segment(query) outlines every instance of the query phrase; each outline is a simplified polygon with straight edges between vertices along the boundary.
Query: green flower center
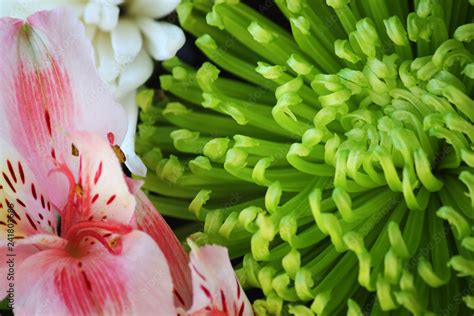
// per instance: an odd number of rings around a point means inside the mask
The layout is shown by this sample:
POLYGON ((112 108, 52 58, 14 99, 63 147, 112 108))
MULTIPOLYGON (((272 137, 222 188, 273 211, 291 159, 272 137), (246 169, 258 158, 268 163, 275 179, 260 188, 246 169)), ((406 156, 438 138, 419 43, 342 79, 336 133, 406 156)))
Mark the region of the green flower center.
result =
MULTIPOLYGON (((196 70, 175 58, 162 64, 171 74, 160 77, 166 99, 152 103, 153 94, 147 89, 140 94, 141 118, 137 147, 150 171, 145 186, 159 210, 167 215, 204 222, 203 231, 192 236, 199 243, 218 243, 228 247, 233 258, 242 258, 238 273, 244 287, 261 289, 262 297, 254 302, 256 314, 333 315, 344 313, 349 315, 378 314, 391 311, 416 314, 468 314, 474 307, 474 237, 472 233, 474 214, 474 110, 473 91, 474 65, 473 46, 474 30, 472 1, 419 0, 411 1, 290 0, 261 3, 260 12, 276 4, 289 21, 291 33, 239 1, 193 0, 182 3, 178 9, 181 26, 197 37, 196 44, 210 60, 196 70), (234 75, 236 79, 220 76, 221 72, 234 75)), ((200 230, 199 222, 182 227, 183 233, 200 230)))

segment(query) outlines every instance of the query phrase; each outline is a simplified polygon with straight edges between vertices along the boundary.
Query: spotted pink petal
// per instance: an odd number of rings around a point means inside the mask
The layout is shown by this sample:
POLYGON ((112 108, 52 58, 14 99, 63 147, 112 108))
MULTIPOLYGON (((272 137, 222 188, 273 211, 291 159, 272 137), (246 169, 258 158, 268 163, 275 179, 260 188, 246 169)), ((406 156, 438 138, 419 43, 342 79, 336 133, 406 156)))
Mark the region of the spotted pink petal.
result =
MULTIPOLYGON (((29 159, 25 162, 30 165, 40 185, 45 189, 48 196, 55 199, 67 196, 65 185, 48 176, 48 171, 55 166, 55 161, 72 151, 66 137, 67 132, 78 128, 82 130, 93 131, 105 139, 109 132, 114 133, 117 143, 121 143, 127 128, 127 117, 121 106, 117 104, 100 79, 94 65, 92 48, 79 21, 72 12, 59 9, 52 11, 43 11, 32 15, 26 22, 16 19, 0 18, 0 56, 2 56, 0 95, 0 117, 4 118, 0 128, 0 134, 3 139, 11 141, 20 155, 29 159)), ((53 201, 60 205, 66 201, 53 201)))
POLYGON ((176 315, 172 293, 172 282, 166 260, 154 241, 143 232, 134 231, 122 237, 122 253, 118 255, 109 254, 102 246, 90 247, 91 253, 83 256, 71 256, 66 250, 45 250, 31 256, 20 265, 16 267, 15 302, 14 311, 16 315, 176 315))
POLYGON ((241 287, 236 277, 229 258, 227 249, 220 246, 204 246, 204 247, 192 250, 190 256, 190 267, 192 275, 193 293, 193 303, 188 313, 192 315, 198 316, 226 315, 229 316, 249 316, 254 315, 249 301, 241 287))
POLYGON ((78 175, 75 186, 77 202, 73 210, 64 210, 63 220, 67 221, 66 228, 81 221, 107 221, 124 224, 128 224, 132 218, 134 213, 136 202, 134 197, 130 192, 118 159, 110 145, 104 140, 96 135, 82 132, 78 132, 71 136, 72 142, 78 152, 78 156, 73 158, 79 161, 78 166, 78 175))
POLYGON ((56 234, 56 218, 54 206, 49 200, 46 195, 43 188, 38 185, 38 181, 26 162, 8 143, 0 139, 0 241, 3 242, 7 240, 7 228, 14 229, 13 239, 17 242, 31 235, 43 233, 48 234, 56 234))
POLYGON ((152 237, 158 245, 165 256, 169 265, 174 285, 174 300, 177 307, 190 308, 192 301, 192 294, 191 275, 188 266, 189 259, 187 254, 181 244, 165 221, 147 197, 141 190, 136 193, 137 206, 135 213, 135 217, 137 229, 143 231, 152 237))

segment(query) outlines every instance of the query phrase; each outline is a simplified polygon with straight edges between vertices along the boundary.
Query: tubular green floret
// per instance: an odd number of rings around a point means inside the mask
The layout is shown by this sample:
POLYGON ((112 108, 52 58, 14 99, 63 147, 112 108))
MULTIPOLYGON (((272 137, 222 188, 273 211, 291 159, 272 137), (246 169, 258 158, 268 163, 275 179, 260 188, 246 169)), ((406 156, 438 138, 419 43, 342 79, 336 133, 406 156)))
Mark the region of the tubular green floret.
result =
POLYGON ((334 45, 335 53, 338 57, 347 61, 353 64, 355 64, 361 60, 361 58, 352 50, 350 42, 347 40, 341 40, 339 39, 335 41, 334 45))
POLYGON ((451 259, 448 263, 449 266, 452 266, 453 269, 458 272, 458 276, 465 277, 467 276, 472 277, 474 276, 474 260, 470 260, 462 256, 455 256, 451 258, 451 259))
POLYGON ((433 267, 431 265, 428 260, 422 257, 419 261, 417 267, 418 273, 427 284, 434 288, 439 287, 447 283, 448 279, 444 279, 444 278, 439 276, 433 271, 433 267))
POLYGON ((214 161, 219 161, 223 158, 224 158, 228 148, 230 140, 226 138, 216 138, 209 140, 203 147, 202 151, 205 156, 214 161))
POLYGON ((384 20, 384 23, 386 28, 387 34, 389 37, 396 45, 401 46, 407 46, 410 44, 409 43, 406 31, 399 17, 397 16, 393 16, 388 19, 384 20))
POLYGON ((168 158, 170 159, 163 160, 159 163, 156 169, 156 173, 161 179, 165 179, 169 181, 174 183, 182 176, 184 172, 184 168, 180 162, 179 161, 178 157, 172 155, 168 158))
POLYGON ((201 153, 203 146, 208 140, 203 140, 199 138, 200 134, 199 132, 192 132, 188 130, 184 129, 179 129, 181 130, 176 130, 171 133, 170 132, 170 136, 173 140, 174 147, 183 152, 192 153, 201 153))
POLYGON ((456 239, 460 240, 470 235, 471 229, 468 223, 464 217, 453 209, 452 207, 444 206, 436 212, 437 216, 446 220, 453 226, 453 233, 456 239))
POLYGON ((360 316, 364 315, 358 303, 355 301, 351 299, 349 299, 348 302, 348 308, 347 315, 350 316, 360 316))
POLYGON ((306 3, 306 1, 304 0, 286 0, 287 7, 290 12, 295 13, 299 13, 305 7, 306 3))
POLYGON ((203 205, 207 202, 210 197, 211 191, 209 190, 201 190, 191 202, 189 205, 188 209, 189 211, 194 213, 198 219, 200 216, 200 211, 203 205))
POLYGON ((467 194, 471 199, 471 206, 474 210, 474 174, 467 171, 462 171, 459 176, 459 179, 465 184, 468 189, 469 194, 467 194))
POLYGON ((266 63, 262 62, 258 62, 258 67, 256 68, 256 72, 257 72, 264 77, 264 78, 273 80, 282 77, 284 73, 286 68, 283 66, 278 65, 274 66, 272 66, 266 63))
POLYGON ((262 44, 267 44, 273 41, 276 36, 279 36, 267 30, 260 25, 256 22, 252 22, 248 27, 247 29, 249 33, 253 36, 254 40, 262 44))
POLYGON ((244 287, 261 289, 261 295, 253 303, 257 315, 304 315, 421 314, 468 314, 474 307, 472 284, 474 257, 473 227, 474 187, 474 102, 472 98, 474 76, 472 1, 415 0, 413 13, 403 1, 386 2, 381 0, 339 1, 275 0, 288 21, 290 30, 285 30, 238 0, 184 0, 177 10, 182 27, 199 38, 195 42, 213 64, 206 62, 197 70, 176 58, 164 62, 164 68, 171 74, 160 76, 161 88, 167 92, 165 100, 155 102, 152 90, 142 90, 137 99, 141 112, 136 148, 151 171, 146 178, 144 188, 151 194, 153 202, 167 215, 204 221, 204 231, 192 235, 197 243, 218 243, 228 247, 235 262, 243 262, 237 273, 244 287), (229 79, 229 73, 240 80, 229 79))

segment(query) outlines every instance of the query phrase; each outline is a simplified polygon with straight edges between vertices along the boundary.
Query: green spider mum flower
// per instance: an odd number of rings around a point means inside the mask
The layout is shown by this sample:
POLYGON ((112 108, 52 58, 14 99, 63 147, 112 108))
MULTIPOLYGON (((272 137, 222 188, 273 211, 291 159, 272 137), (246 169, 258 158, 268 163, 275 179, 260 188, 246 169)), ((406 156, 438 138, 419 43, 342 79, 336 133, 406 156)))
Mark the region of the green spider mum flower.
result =
MULTIPOLYGON (((276 4, 289 21, 291 33, 237 0, 196 0, 183 2, 177 10, 182 27, 197 37, 196 44, 210 60, 196 70, 175 58, 163 64, 170 74, 161 77, 161 88, 166 91, 165 101, 153 102, 150 90, 140 93, 141 119, 137 147, 150 171, 144 183, 158 209, 167 215, 204 222, 204 230, 192 236, 199 243, 218 243, 229 247, 232 257, 242 259, 238 269, 239 278, 247 288, 260 288, 263 294, 253 305, 258 315, 334 315, 378 315, 393 311, 398 315, 411 314, 468 315, 474 307, 474 124, 473 80, 474 76, 474 45, 473 0, 449 0, 388 1, 380 0, 281 0, 262 2, 260 12, 276 4)), ((199 229, 191 223, 186 232, 199 229)))

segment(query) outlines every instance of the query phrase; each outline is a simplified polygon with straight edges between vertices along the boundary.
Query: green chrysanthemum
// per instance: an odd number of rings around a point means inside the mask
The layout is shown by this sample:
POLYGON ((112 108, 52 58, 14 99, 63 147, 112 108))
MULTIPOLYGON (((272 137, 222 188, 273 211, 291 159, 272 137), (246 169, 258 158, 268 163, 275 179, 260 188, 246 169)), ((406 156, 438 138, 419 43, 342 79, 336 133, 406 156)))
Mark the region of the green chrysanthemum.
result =
POLYGON ((239 276, 245 287, 262 289, 262 298, 253 302, 257 314, 334 315, 377 315, 392 311, 398 314, 468 315, 474 307, 474 154, 473 47, 474 29, 472 0, 365 0, 281 0, 261 2, 261 12, 276 4, 290 22, 291 33, 237 0, 196 0, 182 3, 178 9, 181 26, 197 37, 196 44, 210 59, 198 71, 174 58, 163 65, 172 74, 161 76, 161 88, 169 93, 164 101, 152 103, 150 91, 145 91, 138 97, 142 109, 137 146, 150 171, 144 184, 158 208, 167 215, 204 221, 204 231, 193 235, 195 241, 219 243, 229 247, 233 257, 243 259, 238 268, 239 276), (233 75, 241 80, 219 77, 220 70, 233 75))

